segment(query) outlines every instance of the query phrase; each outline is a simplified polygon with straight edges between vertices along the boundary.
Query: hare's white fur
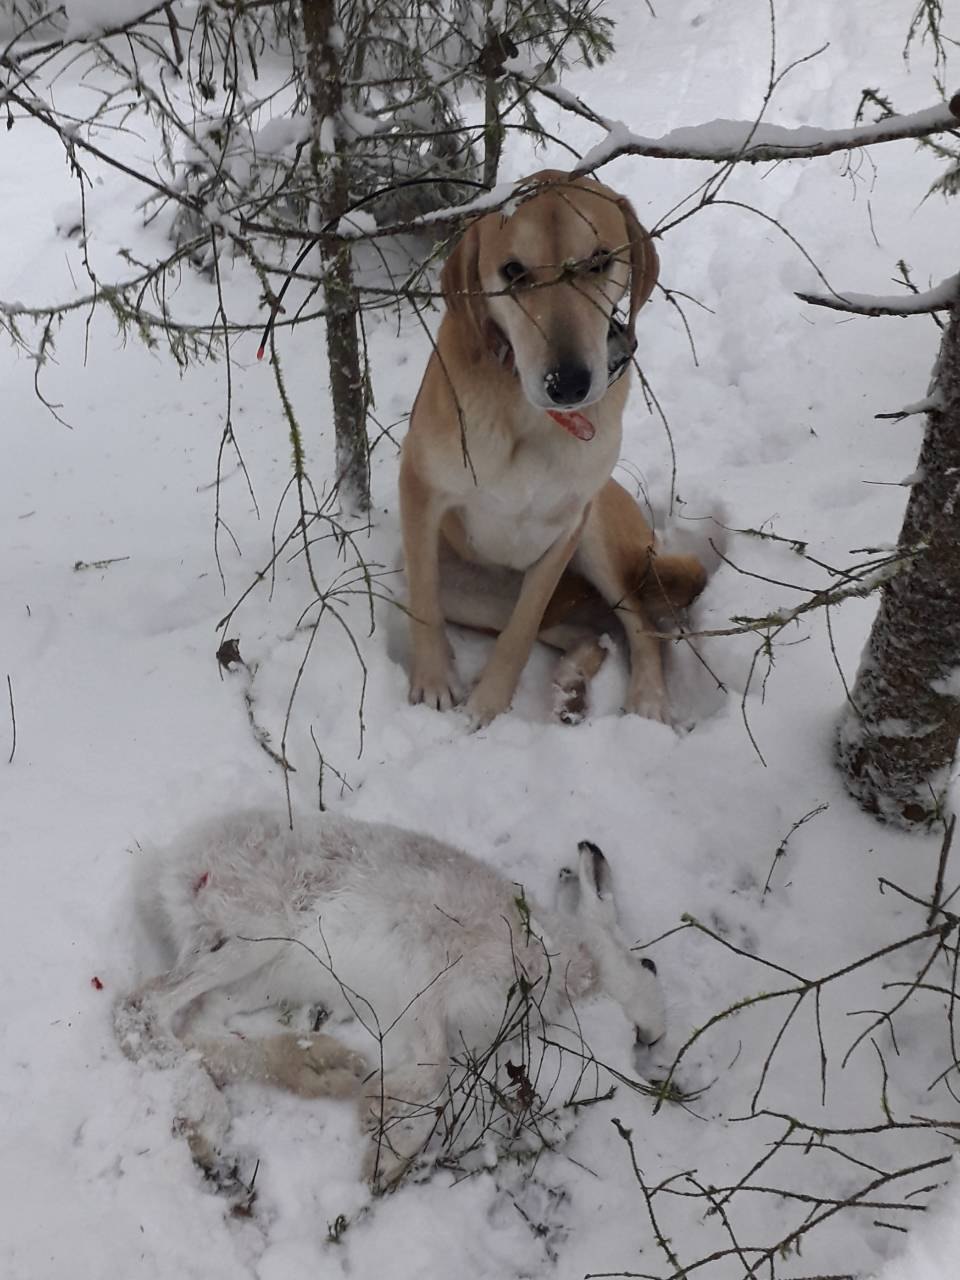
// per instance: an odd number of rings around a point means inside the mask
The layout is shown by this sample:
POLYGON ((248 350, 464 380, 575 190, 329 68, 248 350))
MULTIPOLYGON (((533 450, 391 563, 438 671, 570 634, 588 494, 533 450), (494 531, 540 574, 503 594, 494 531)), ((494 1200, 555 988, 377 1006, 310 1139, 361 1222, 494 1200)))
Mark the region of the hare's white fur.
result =
MULTIPOLYGON (((606 860, 592 845, 581 845, 579 874, 564 870, 556 914, 525 900, 519 886, 464 852, 419 833, 325 814, 298 816, 291 832, 285 812, 243 811, 198 826, 147 858, 138 883, 138 906, 172 951, 173 967, 117 1003, 116 1026, 125 1053, 163 1065, 184 1061, 191 1049, 217 1084, 243 1079, 267 1082, 307 1096, 358 1096, 367 1124, 383 1135, 385 1112, 394 1116, 388 1147, 379 1142, 370 1173, 391 1178, 421 1149, 433 1121, 428 1102, 441 1092, 453 1051, 488 1049, 501 1028, 509 993, 521 973, 532 983, 545 1018, 557 1017, 568 1003, 602 990, 619 1003, 639 1044, 654 1043, 664 1032, 663 1004, 653 965, 632 954, 617 928, 606 860), (277 1005, 322 1006, 335 1019, 354 1016, 375 1033, 368 1059, 328 1034, 210 1035, 198 1014, 214 995, 233 1014, 277 1005)), ((203 1116, 186 1117, 187 1133, 197 1158, 210 1159, 219 1136, 202 1133, 203 1116)))

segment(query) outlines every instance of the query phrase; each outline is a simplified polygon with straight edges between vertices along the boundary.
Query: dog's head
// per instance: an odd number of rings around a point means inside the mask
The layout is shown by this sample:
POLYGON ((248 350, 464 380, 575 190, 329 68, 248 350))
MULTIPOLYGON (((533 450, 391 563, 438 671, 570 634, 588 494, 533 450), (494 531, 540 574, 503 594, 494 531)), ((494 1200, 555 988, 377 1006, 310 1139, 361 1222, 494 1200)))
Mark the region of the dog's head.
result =
POLYGON ((513 361, 527 399, 535 406, 549 410, 585 407, 603 398, 608 386, 608 336, 613 310, 629 294, 628 340, 633 348, 636 315, 655 285, 660 265, 652 242, 627 200, 593 179, 547 170, 519 184, 517 203, 474 221, 446 262, 440 282, 450 312, 464 324, 477 352, 489 350, 513 361))

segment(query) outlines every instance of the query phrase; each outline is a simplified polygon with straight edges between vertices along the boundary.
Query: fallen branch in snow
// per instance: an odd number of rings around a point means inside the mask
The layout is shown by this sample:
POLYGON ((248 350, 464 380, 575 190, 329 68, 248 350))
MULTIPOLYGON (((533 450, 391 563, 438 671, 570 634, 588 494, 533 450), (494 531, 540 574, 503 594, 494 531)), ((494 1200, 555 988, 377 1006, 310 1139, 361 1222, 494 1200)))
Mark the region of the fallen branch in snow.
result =
MULTIPOLYGON (((594 1280, 643 1276, 645 1280, 679 1280, 710 1271, 725 1258, 739 1263, 744 1279, 780 1276, 779 1265, 796 1260, 811 1234, 841 1214, 854 1214, 863 1231, 862 1212, 917 1214, 928 1207, 918 1197, 936 1190, 940 1182, 924 1176, 947 1169, 960 1139, 960 1122, 953 1117, 956 1094, 950 1078, 960 1075, 955 1015, 957 1005, 960 919, 935 901, 931 903, 881 880, 880 891, 891 887, 938 922, 842 965, 821 978, 809 979, 738 944, 691 916, 654 943, 691 928, 736 955, 775 974, 795 979, 794 984, 739 999, 696 1029, 679 1050, 662 1088, 668 1090, 678 1065, 701 1038, 748 1012, 786 997, 791 1004, 780 1024, 771 1028, 771 1040, 747 1114, 730 1120, 764 1127, 774 1120, 784 1125, 778 1135, 763 1134, 761 1153, 741 1175, 722 1185, 706 1185, 695 1169, 685 1169, 654 1183, 643 1173, 630 1130, 614 1119, 613 1124, 629 1150, 629 1163, 656 1243, 667 1264, 667 1270, 590 1272, 594 1280), (850 1124, 824 1113, 815 1120, 803 1119, 791 1109, 758 1106, 760 1091, 775 1087, 774 1061, 781 1049, 792 1067, 797 1063, 800 1030, 794 1016, 811 994, 815 1060, 819 1060, 821 1106, 826 1107, 828 1053, 820 1002, 828 987, 837 1001, 853 980, 858 989, 874 974, 887 974, 877 964, 895 954, 906 958, 919 943, 933 942, 932 950, 917 957, 917 975, 909 982, 889 982, 879 977, 879 994, 900 987, 903 991, 887 1009, 850 1012, 872 1012, 876 1020, 849 1045, 843 1061, 869 1036, 880 1062, 879 1122, 850 1124), (901 1056, 895 1023, 907 1004, 923 1003, 927 1044, 939 1026, 938 1051, 948 1064, 929 1087, 943 1086, 950 1096, 949 1119, 914 1114, 900 1120, 890 1102, 888 1073, 881 1038, 874 1032, 884 1032, 894 1053, 901 1056), (678 1220, 670 1217, 670 1199, 695 1203, 704 1221, 719 1219, 720 1246, 692 1261, 680 1258, 678 1220), (776 1197, 782 1210, 775 1238, 747 1243, 734 1232, 733 1211, 745 1198, 776 1197), (825 1190, 817 1157, 841 1159, 858 1181, 825 1190), (936 983, 927 979, 934 966, 945 976, 936 983), (902 1184, 900 1199, 888 1193, 902 1184)), ((875 1217, 873 1226, 902 1231, 900 1224, 875 1217)), ((807 1280, 844 1280, 845 1273, 807 1278, 807 1280)), ((797 1082, 787 1075, 788 1086, 794 1094, 797 1082)))
POLYGON ((278 753, 272 745, 270 732, 258 721, 256 713, 256 704, 253 692, 253 683, 258 667, 241 663, 247 673, 247 682, 243 692, 243 697, 248 719, 256 744, 272 761, 280 767, 286 777, 287 772, 296 772, 295 768, 282 754, 278 753))
MULTIPOLYGON (((287 639, 291 641, 306 631, 307 641, 290 688, 280 734, 279 750, 273 746, 274 737, 259 721, 254 713, 253 682, 258 665, 243 663, 250 677, 243 696, 256 743, 282 770, 289 814, 293 820, 289 774, 297 771, 287 752, 295 702, 322 623, 329 619, 338 625, 361 670, 361 685, 358 702, 359 750, 363 749, 365 728, 364 717, 367 665, 344 607, 359 596, 364 602, 369 634, 373 634, 375 601, 388 598, 379 581, 393 572, 365 558, 357 539, 363 528, 353 528, 336 513, 337 487, 333 485, 321 500, 303 469, 297 485, 297 468, 303 468, 303 448, 299 425, 287 399, 278 363, 275 367, 294 453, 294 470, 281 495, 272 521, 272 552, 267 562, 253 573, 246 586, 215 628, 225 637, 237 613, 256 589, 266 584, 269 598, 273 595, 279 561, 286 552, 290 563, 300 560, 304 564, 311 598, 295 619, 287 639), (322 588, 313 561, 313 544, 333 540, 341 557, 349 549, 352 559, 322 588), (290 492, 296 492, 296 512, 291 526, 281 539, 276 532, 290 492)), ((320 763, 319 797, 321 809, 323 772, 329 768, 348 790, 350 785, 345 775, 325 758, 310 726, 310 735, 320 763)))
POLYGON ((73 564, 73 572, 80 572, 93 569, 94 570, 106 569, 113 564, 125 562, 129 560, 130 556, 121 556, 86 562, 82 560, 78 560, 73 564))
MULTIPOLYGON (((822 609, 829 619, 829 608, 851 598, 864 598, 877 591, 896 574, 910 557, 899 551, 844 571, 823 564, 831 575, 841 578, 841 582, 822 588, 810 588, 770 578, 765 575, 742 569, 725 555, 719 557, 737 572, 746 576, 807 593, 810 597, 798 605, 773 611, 763 616, 734 616, 727 627, 691 629, 680 625, 672 631, 659 630, 654 633, 663 641, 690 643, 699 639, 717 639, 749 634, 759 635, 761 640, 752 657, 741 701, 741 714, 747 734, 761 763, 767 764, 750 725, 747 706, 757 667, 762 657, 767 656, 768 667, 763 683, 764 690, 774 662, 774 647, 783 630, 807 614, 822 609)), ((817 564, 822 564, 803 552, 797 553, 817 564)))
MULTIPOLYGON (((779 860, 785 856, 790 841, 795 832, 814 818, 825 812, 829 809, 829 803, 823 802, 814 807, 793 823, 789 830, 780 842, 775 851, 762 891, 764 898, 770 891, 771 881, 779 860)), ((933 921, 928 921, 929 925, 933 921)))
POLYGON ((12 729, 12 742, 10 754, 7 763, 12 764, 15 755, 17 743, 17 730, 11 676, 7 673, 6 680, 8 692, 10 714, 12 729))
POLYGON ((827 1059, 820 1018, 820 999, 824 988, 885 957, 925 940, 936 939, 936 944, 907 993, 863 1032, 859 1033, 846 1051, 841 1066, 845 1066, 851 1055, 867 1036, 899 1010, 920 986, 933 963, 944 950, 960 925, 960 919, 943 911, 947 923, 928 927, 873 952, 820 978, 810 979, 743 951, 691 915, 683 918, 684 925, 700 932, 738 954, 798 979, 796 985, 743 998, 715 1015, 691 1034, 677 1052, 664 1083, 664 1089, 669 1088, 681 1063, 701 1037, 722 1021, 749 1008, 772 1001, 793 997, 793 1002, 762 1064, 758 1082, 751 1099, 749 1115, 757 1115, 757 1104, 766 1082, 776 1053, 793 1018, 812 991, 815 999, 815 1017, 820 1053, 821 1100, 825 1103, 827 1088, 827 1059))
MULTIPOLYGON (((721 1198, 726 1190, 728 1200, 731 1189, 704 1187, 688 1172, 676 1174, 656 1186, 648 1186, 637 1158, 631 1131, 615 1119, 611 1122, 628 1147, 633 1175, 640 1189, 656 1242, 671 1269, 662 1280, 681 1280, 727 1258, 737 1258, 745 1269, 745 1280, 754 1280, 762 1273, 775 1277, 775 1261, 799 1252, 802 1240, 824 1222, 847 1209, 891 1209, 902 1211, 924 1211, 925 1207, 905 1202, 880 1202, 868 1199, 874 1192, 891 1184, 952 1163, 952 1155, 945 1155, 918 1162, 891 1172, 882 1172, 841 1200, 777 1187, 739 1185, 731 1190, 736 1193, 751 1192, 775 1196, 785 1201, 794 1200, 812 1207, 798 1226, 773 1244, 763 1246, 742 1245, 734 1234, 724 1207, 726 1200, 721 1198), (707 1202, 706 1213, 719 1215, 731 1244, 685 1265, 681 1263, 657 1216, 655 1201, 656 1195, 670 1195, 707 1202), (677 1188, 680 1181, 694 1186, 693 1192, 677 1188)), ((587 1272, 586 1280, 617 1277, 643 1277, 647 1280, 660 1280, 649 1272, 587 1272)), ((840 1276, 819 1276, 807 1280, 845 1280, 840 1276)))

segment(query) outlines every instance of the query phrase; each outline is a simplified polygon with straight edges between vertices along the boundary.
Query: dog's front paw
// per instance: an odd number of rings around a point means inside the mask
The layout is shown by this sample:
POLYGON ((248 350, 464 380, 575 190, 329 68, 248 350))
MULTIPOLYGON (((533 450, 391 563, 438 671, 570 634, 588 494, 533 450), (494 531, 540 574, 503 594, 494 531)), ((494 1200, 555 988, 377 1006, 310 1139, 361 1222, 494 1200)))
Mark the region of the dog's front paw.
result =
POLYGON ((509 710, 512 700, 513 688, 498 681, 491 681, 481 678, 467 702, 465 709, 474 730, 483 728, 499 715, 509 710))
POLYGON ((448 711, 460 701, 460 693, 454 668, 446 652, 417 655, 412 668, 409 690, 409 701, 413 706, 422 703, 438 711, 448 711))
POLYGON ((631 689, 624 704, 624 710, 628 713, 668 725, 672 723, 668 701, 665 691, 660 689, 641 688, 631 689))

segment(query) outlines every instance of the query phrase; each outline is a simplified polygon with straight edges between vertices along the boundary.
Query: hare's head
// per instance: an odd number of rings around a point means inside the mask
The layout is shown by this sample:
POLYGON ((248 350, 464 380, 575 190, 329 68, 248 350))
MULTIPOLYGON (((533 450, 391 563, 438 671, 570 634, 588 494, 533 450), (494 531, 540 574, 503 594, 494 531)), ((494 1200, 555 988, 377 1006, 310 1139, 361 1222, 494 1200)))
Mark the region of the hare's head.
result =
POLYGON ((663 996, 653 959, 633 953, 620 931, 613 894, 609 863, 598 847, 588 840, 578 844, 579 859, 577 871, 565 867, 561 870, 558 894, 558 908, 562 913, 575 919, 578 932, 595 965, 595 989, 608 995, 618 1003, 634 1029, 635 1042, 639 1050, 649 1048, 662 1038, 666 1024, 663 996))

